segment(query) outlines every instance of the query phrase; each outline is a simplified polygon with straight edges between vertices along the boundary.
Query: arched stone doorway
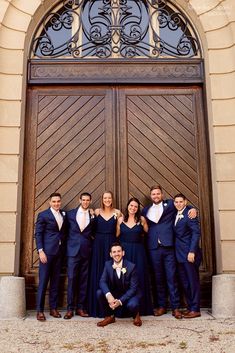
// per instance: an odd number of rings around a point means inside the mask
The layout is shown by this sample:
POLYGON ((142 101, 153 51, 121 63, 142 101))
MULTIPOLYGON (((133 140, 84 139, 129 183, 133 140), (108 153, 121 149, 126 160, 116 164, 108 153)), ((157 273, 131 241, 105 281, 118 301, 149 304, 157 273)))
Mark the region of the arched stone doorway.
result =
POLYGON ((196 33, 184 14, 169 1, 59 1, 45 16, 35 32, 32 44, 31 58, 28 65, 28 87, 23 200, 24 204, 23 229, 22 274, 26 277, 29 308, 33 306, 37 275, 37 256, 33 242, 34 220, 37 212, 46 207, 49 194, 54 191, 62 192, 65 209, 77 206, 79 192, 86 190, 92 193, 95 207, 99 204, 100 195, 106 188, 114 191, 118 207, 123 209, 129 196, 137 196, 145 205, 151 184, 160 183, 168 197, 182 191, 200 211, 204 257, 201 272, 204 305, 210 304, 210 280, 213 270, 210 176, 206 119, 203 101, 203 64, 199 42, 196 33))

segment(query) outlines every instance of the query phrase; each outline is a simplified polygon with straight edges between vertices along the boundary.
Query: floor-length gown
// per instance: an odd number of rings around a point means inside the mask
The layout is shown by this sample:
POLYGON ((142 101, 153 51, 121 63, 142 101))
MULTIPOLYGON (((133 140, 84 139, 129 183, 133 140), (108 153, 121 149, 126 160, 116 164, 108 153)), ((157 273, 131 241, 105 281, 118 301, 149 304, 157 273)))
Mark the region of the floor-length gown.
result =
POLYGON ((90 272, 88 303, 89 307, 89 312, 90 316, 95 317, 104 317, 104 313, 100 309, 98 306, 96 293, 99 286, 99 281, 103 271, 104 267, 105 261, 110 260, 110 247, 113 243, 117 241, 116 235, 116 231, 117 217, 114 215, 106 221, 101 215, 98 215, 96 221, 96 226, 95 237, 93 243, 91 263, 90 272))
POLYGON ((122 222, 120 225, 120 235, 119 239, 125 251, 125 258, 130 261, 136 264, 139 279, 139 283, 142 295, 140 306, 140 315, 153 315, 153 310, 152 301, 150 291, 150 283, 149 276, 148 265, 145 248, 144 249, 143 229, 142 225, 139 223, 130 228, 126 224, 122 222))

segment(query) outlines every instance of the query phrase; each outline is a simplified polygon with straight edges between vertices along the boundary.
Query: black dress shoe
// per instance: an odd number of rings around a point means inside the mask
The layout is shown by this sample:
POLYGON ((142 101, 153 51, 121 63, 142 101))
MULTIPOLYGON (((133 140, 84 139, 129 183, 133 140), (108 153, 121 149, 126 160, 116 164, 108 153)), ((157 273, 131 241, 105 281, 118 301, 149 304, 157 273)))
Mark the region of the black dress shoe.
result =
POLYGON ((46 318, 43 312, 37 312, 37 313, 36 317, 38 321, 46 321, 46 318))
POLYGON ((73 311, 69 310, 68 310, 66 314, 64 315, 64 319, 66 319, 67 320, 72 318, 74 314, 73 315, 73 311))
POLYGON ((86 310, 82 309, 76 309, 76 310, 75 314, 82 317, 89 317, 89 315, 86 310))
POLYGON ((57 309, 51 309, 50 312, 50 316, 54 317, 55 318, 61 318, 61 315, 57 309))

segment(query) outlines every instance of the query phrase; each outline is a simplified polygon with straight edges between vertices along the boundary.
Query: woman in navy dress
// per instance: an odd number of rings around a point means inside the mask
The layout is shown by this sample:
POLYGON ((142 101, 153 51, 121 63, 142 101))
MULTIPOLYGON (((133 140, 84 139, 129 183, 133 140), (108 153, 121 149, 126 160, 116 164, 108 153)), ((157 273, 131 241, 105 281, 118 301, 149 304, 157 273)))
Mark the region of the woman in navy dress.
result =
POLYGON ((153 310, 151 297, 150 290, 150 284, 148 272, 148 266, 146 254, 144 246, 144 231, 147 232, 148 230, 148 226, 145 218, 140 215, 140 204, 139 200, 135 198, 131 198, 128 202, 124 217, 119 218, 117 226, 117 235, 120 241, 124 248, 125 252, 125 258, 130 261, 136 264, 136 266, 139 278, 139 283, 142 295, 140 306, 140 315, 153 315, 153 310))
POLYGON ((110 259, 110 248, 112 243, 116 242, 116 233, 117 219, 121 216, 121 212, 113 207, 113 195, 111 191, 107 191, 102 194, 101 200, 101 208, 95 210, 96 222, 95 237, 94 237, 92 253, 91 264, 90 282, 89 289, 89 314, 94 317, 103 317, 104 315, 99 308, 97 303, 97 299, 96 292, 99 287, 99 283, 104 267, 105 262, 110 259))

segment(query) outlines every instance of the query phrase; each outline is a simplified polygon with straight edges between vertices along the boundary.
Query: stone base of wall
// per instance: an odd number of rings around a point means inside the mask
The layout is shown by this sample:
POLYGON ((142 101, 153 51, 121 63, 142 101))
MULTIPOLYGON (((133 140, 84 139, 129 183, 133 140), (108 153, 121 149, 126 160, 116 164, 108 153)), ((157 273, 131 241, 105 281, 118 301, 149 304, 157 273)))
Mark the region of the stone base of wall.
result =
POLYGON ((26 314, 26 310, 25 287, 25 280, 23 277, 5 276, 6 277, 1 277, 0 282, 0 319, 19 318, 24 318, 26 314))
POLYGON ((212 281, 212 315, 216 318, 224 318, 235 317, 235 274, 222 274, 213 276, 212 281))

